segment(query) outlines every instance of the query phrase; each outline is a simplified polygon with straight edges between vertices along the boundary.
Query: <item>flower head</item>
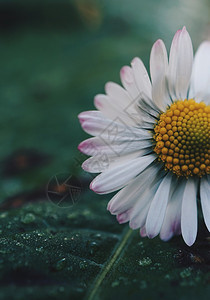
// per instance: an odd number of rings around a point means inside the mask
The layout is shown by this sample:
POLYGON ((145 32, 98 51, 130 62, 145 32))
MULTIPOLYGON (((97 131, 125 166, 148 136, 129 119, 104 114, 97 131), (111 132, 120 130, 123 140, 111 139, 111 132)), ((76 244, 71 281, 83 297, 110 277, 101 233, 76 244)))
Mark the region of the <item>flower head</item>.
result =
POLYGON ((140 229, 140 235, 152 238, 160 234, 161 240, 168 240, 174 235, 182 234, 187 245, 191 246, 195 241, 197 233, 197 202, 200 197, 205 224, 210 231, 210 116, 210 41, 203 42, 198 49, 194 59, 191 39, 185 27, 176 33, 173 39, 168 60, 167 52, 163 40, 158 40, 152 47, 150 58, 150 71, 151 81, 142 61, 138 58, 134 58, 130 66, 122 67, 120 74, 123 87, 111 82, 107 83, 105 87, 106 95, 96 95, 95 100, 96 111, 82 112, 79 117, 83 129, 94 137, 84 141, 79 146, 79 150, 91 157, 83 163, 83 169, 89 172, 100 173, 91 183, 90 188, 98 194, 106 194, 114 191, 118 191, 108 204, 108 210, 117 217, 119 223, 129 222, 131 229, 140 229))

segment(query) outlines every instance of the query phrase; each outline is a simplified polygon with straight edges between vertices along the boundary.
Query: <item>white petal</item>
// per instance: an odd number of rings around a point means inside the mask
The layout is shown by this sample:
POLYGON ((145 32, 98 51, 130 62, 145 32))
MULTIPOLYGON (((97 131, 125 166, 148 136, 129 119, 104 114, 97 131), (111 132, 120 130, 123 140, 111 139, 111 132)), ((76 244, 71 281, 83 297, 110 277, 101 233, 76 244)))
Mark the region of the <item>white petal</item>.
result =
POLYGON ((104 116, 105 116, 109 119, 114 120, 120 120, 128 125, 133 126, 137 125, 134 119, 135 118, 130 117, 128 113, 121 108, 116 102, 111 99, 110 98, 108 95, 99 94, 95 96, 94 101, 95 106, 98 110, 102 112, 104 116))
POLYGON ((126 137, 122 140, 118 139, 118 136, 115 140, 115 136, 113 139, 107 140, 103 138, 99 137, 95 137, 85 140, 79 144, 78 149, 83 153, 87 155, 94 156, 100 155, 104 153, 110 156, 117 156, 115 155, 121 156, 148 148, 151 148, 152 145, 150 140, 148 139, 139 139, 135 140, 134 138, 132 141, 132 135, 126 139, 126 137))
POLYGON ((94 97, 94 104, 97 109, 102 112, 102 113, 105 117, 109 119, 114 120, 120 116, 121 116, 122 112, 119 109, 107 95, 101 94, 99 94, 94 97))
MULTIPOLYGON (((105 117, 102 113, 102 112, 96 110, 94 111, 86 111, 79 114, 78 117, 82 127, 86 132, 92 135, 98 135, 104 131, 107 127, 114 122, 114 121, 105 117)), ((121 126, 125 124, 123 124, 119 124, 119 126, 121 126)))
MULTIPOLYGON (((190 98, 194 98, 197 100, 201 100, 205 101, 210 99, 210 41, 204 41, 199 47, 195 55, 193 66, 191 82, 190 93, 190 98)), ((210 104, 210 101, 207 103, 210 104)))
POLYGON ((148 214, 146 222, 146 231, 149 238, 152 238, 159 234, 163 221, 168 201, 172 177, 171 173, 169 172, 164 178, 160 184, 158 189, 152 201, 148 214))
POLYGON ((169 89, 173 100, 180 99, 186 99, 190 81, 192 69, 193 57, 193 51, 191 39, 185 27, 181 30, 177 31, 172 42, 169 59, 169 72, 168 77, 169 89))
POLYGON ((150 60, 150 71, 152 82, 152 96, 153 100, 157 106, 160 110, 164 111, 168 103, 169 105, 170 103, 170 98, 167 87, 166 78, 168 70, 168 61, 167 52, 164 44, 162 40, 158 40, 153 46, 151 51, 150 60))
POLYGON ((137 57, 133 59, 131 63, 132 69, 134 73, 135 81, 141 95, 145 96, 150 99, 151 99, 151 92, 152 88, 151 87, 151 83, 146 69, 142 61, 137 57))
POLYGON ((113 82, 107 82, 105 86, 105 90, 106 94, 110 97, 111 100, 117 104, 120 108, 124 109, 132 102, 132 98, 129 96, 128 92, 119 85, 113 82))
POLYGON ((124 66, 121 70, 120 73, 121 81, 124 87, 128 92, 134 101, 139 95, 139 91, 135 82, 135 80, 132 68, 128 66, 124 66))
POLYGON ((135 58, 132 62, 132 63, 133 68, 126 66, 122 68, 120 73, 122 82, 125 87, 133 100, 132 101, 127 107, 124 111, 138 124, 140 124, 144 121, 143 117, 148 116, 147 111, 142 111, 142 114, 140 108, 139 110, 138 103, 141 102, 143 98, 144 100, 148 99, 148 95, 149 95, 151 99, 151 84, 146 70, 143 64, 139 58, 135 58))
POLYGON ((206 225, 209 231, 210 231, 210 185, 206 178, 202 178, 201 180, 200 195, 201 199, 201 203, 204 219, 206 225))
POLYGON ((189 246, 191 246, 195 241, 197 233, 197 205, 196 201, 197 191, 197 183, 198 182, 191 178, 187 180, 187 181, 183 196, 182 206, 181 219, 181 229, 184 241, 189 246))
POLYGON ((129 224, 132 229, 135 229, 140 228, 145 224, 148 212, 152 199, 153 199, 159 185, 159 181, 157 185, 157 183, 149 186, 149 188, 144 192, 139 195, 139 199, 136 202, 131 212, 130 217, 130 222, 129 224))
POLYGON ((158 165, 151 165, 138 176, 130 183, 115 195, 110 201, 107 208, 112 214, 118 214, 128 210, 128 209, 132 208, 137 201, 140 201, 140 199, 145 190, 145 187, 147 187, 151 184, 152 184, 158 173, 160 169, 160 165, 156 164, 158 165), (150 178, 149 184, 148 182, 148 178, 150 178))
POLYGON ((94 156, 89 158, 83 162, 82 167, 85 171, 92 173, 99 173, 104 171, 109 168, 110 164, 110 160, 109 156, 104 153, 103 153, 100 155, 94 156))
POLYGON ((129 93, 119 85, 115 83, 111 82, 108 82, 105 86, 105 90, 107 94, 110 98, 112 102, 113 102, 121 109, 123 113, 127 115, 127 117, 132 119, 137 123, 141 122, 140 121, 140 116, 139 111, 136 104, 136 101, 130 97, 129 93))
POLYGON ((98 153, 98 155, 94 156, 89 158, 83 162, 82 167, 85 171, 92 173, 99 173, 104 171, 109 168, 111 169, 112 168, 122 164, 129 160, 142 156, 146 154, 146 152, 139 150, 141 151, 138 151, 121 156, 116 155, 114 156, 110 156, 106 154, 108 153, 98 153))
MULTIPOLYGON (((129 220, 130 220, 129 224, 130 228, 132 228, 134 230, 140 228, 145 224, 149 208, 151 203, 149 202, 151 201, 149 201, 145 204, 144 208, 143 206, 139 212, 139 214, 132 217, 131 218, 131 215, 129 220)), ((148 198, 147 198, 146 200, 151 200, 148 198)))
POLYGON ((181 211, 183 195, 184 189, 186 184, 185 180, 180 182, 180 179, 177 184, 175 184, 171 195, 170 198, 166 211, 163 223, 160 233, 160 238, 165 241, 169 240, 173 235, 179 233, 181 226, 181 211))
MULTIPOLYGON (((96 111, 91 111, 89 112, 83 112, 78 116, 82 127, 86 132, 94 136, 99 136, 103 139, 107 140, 110 143, 118 141, 132 140, 151 139, 152 135, 147 131, 133 126, 129 126, 119 119, 111 120, 103 116, 102 112, 96 111)), ((154 119, 153 122, 154 125, 154 119)))
POLYGON ((134 159, 125 163, 125 164, 118 166, 109 170, 109 169, 104 172, 96 177, 91 183, 90 187, 94 192, 102 194, 110 193, 112 191, 117 190, 123 186, 129 183, 129 181, 139 174, 149 165, 156 159, 156 155, 148 155, 146 156, 134 159))
POLYGON ((181 30, 178 30, 174 36, 174 38, 173 38, 170 50, 169 58, 169 62, 168 79, 168 84, 170 93, 173 99, 177 99, 175 90, 176 80, 177 65, 177 61, 178 55, 177 57, 178 52, 179 38, 181 30))

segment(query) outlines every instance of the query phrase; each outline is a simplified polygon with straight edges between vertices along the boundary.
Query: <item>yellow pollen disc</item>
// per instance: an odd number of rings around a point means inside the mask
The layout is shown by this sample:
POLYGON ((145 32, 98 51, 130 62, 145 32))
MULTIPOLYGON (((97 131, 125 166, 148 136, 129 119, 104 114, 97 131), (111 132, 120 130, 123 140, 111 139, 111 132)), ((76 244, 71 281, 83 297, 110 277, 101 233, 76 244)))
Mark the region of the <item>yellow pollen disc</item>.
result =
POLYGON ((206 174, 210 174, 210 105, 207 106, 204 102, 197 103, 192 99, 188 100, 179 100, 175 102, 168 108, 166 112, 161 114, 157 123, 154 128, 155 136, 154 134, 155 145, 154 150, 158 155, 160 160, 164 162, 166 170, 170 170, 178 176, 184 176, 188 178, 190 176, 197 176, 201 177, 206 174))

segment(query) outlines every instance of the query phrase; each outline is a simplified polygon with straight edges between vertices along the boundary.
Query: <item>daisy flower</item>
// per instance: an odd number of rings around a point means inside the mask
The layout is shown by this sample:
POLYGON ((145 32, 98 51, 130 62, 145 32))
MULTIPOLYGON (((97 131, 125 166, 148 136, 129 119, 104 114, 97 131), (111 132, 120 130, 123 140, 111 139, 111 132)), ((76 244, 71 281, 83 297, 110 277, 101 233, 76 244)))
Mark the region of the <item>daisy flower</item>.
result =
POLYGON ((210 41, 201 43, 193 59, 193 49, 191 39, 185 27, 176 32, 172 42, 168 59, 166 48, 162 40, 157 40, 152 48, 150 58, 150 78, 142 61, 138 58, 132 59, 131 66, 124 66, 120 72, 121 80, 123 87, 113 82, 108 82, 105 87, 106 94, 97 95, 94 100, 97 110, 84 112, 78 116, 84 131, 93 136, 79 144, 79 150, 91 157, 84 162, 82 166, 87 172, 100 173, 90 184, 90 189, 99 194, 105 194, 118 191, 108 204, 108 210, 117 217, 119 223, 129 222, 131 228, 140 230, 141 236, 156 237, 159 233, 161 240, 168 241, 172 236, 182 234, 185 243, 190 246, 195 242, 198 224, 197 217, 197 204, 200 200, 205 224, 210 232, 210 167, 209 163, 210 155, 210 41))

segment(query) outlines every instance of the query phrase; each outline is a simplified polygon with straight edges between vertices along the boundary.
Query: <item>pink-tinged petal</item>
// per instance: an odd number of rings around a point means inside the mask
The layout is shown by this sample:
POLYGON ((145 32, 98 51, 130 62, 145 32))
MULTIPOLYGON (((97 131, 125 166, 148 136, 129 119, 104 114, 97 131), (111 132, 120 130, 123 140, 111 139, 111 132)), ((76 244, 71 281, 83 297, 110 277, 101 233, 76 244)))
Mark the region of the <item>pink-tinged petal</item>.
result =
POLYGON ((94 103, 95 107, 99 110, 103 109, 103 102, 104 102, 108 101, 108 97, 107 96, 102 94, 99 94, 95 96, 94 99, 94 103))
POLYGON ((146 237, 147 235, 146 231, 146 227, 144 226, 140 229, 140 233, 141 237, 146 237))
POLYGON ((151 51, 150 58, 150 73, 151 75, 152 83, 157 80, 157 78, 160 74, 161 73, 167 74, 168 68, 168 60, 167 51, 165 45, 163 41, 159 39, 154 44, 151 51))
POLYGON ((81 112, 78 116, 79 120, 81 124, 86 121, 90 119, 95 119, 99 120, 100 119, 104 119, 104 117, 102 113, 99 111, 95 110, 93 111, 87 111, 81 112))
POLYGON ((195 55, 195 59, 194 60, 192 73, 191 84, 189 96, 190 98, 194 98, 197 100, 204 101, 209 104, 210 104, 210 41, 204 41, 199 47, 195 55))
POLYGON ((104 116, 105 116, 109 119, 116 119, 120 114, 119 107, 117 107, 115 103, 112 101, 111 100, 109 96, 107 95, 101 94, 99 94, 95 96, 94 100, 94 104, 96 108, 102 112, 104 116))
POLYGON ((117 219, 120 225, 121 224, 128 222, 130 218, 130 214, 131 210, 128 210, 122 213, 117 215, 117 219))
MULTIPOLYGON (((86 111, 88 112, 84 112, 80 113, 78 117, 80 121, 82 127, 87 133, 92 135, 95 136, 104 134, 105 130, 112 124, 114 124, 112 120, 109 119, 104 117, 102 113, 99 111, 86 111)), ((120 128, 126 130, 125 125, 119 124, 120 128)))
POLYGON ((131 63, 132 69, 134 73, 134 75, 135 81, 139 91, 143 98, 146 98, 144 97, 151 99, 152 96, 151 95, 152 89, 150 80, 146 69, 142 61, 137 57, 133 59, 131 63))
POLYGON ((145 139, 151 139, 152 135, 148 132, 139 128, 135 128, 127 125, 121 120, 119 118, 114 121, 107 118, 103 116, 103 114, 99 111, 92 111, 88 112, 84 112, 79 115, 80 122, 83 129, 88 133, 94 136, 100 136, 102 139, 107 140, 111 143, 116 143, 116 139, 119 143, 121 141, 126 141, 130 140, 131 141, 145 139))
POLYGON ((171 173, 168 173, 163 179, 159 186, 150 206, 146 222, 146 229, 147 235, 150 239, 158 235, 160 231, 163 222, 166 209, 169 197, 169 195, 171 184, 172 177, 171 173))
POLYGON ((110 156, 122 156, 133 153, 139 151, 146 152, 146 153, 150 152, 151 147, 151 143, 150 139, 144 138, 146 139, 133 139, 133 141, 128 137, 127 139, 122 137, 122 140, 111 140, 112 136, 108 139, 98 136, 100 137, 96 137, 90 138, 80 143, 78 147, 79 151, 87 155, 93 156, 100 155, 103 153, 105 153, 110 156))
MULTIPOLYGON (((119 133, 120 135, 120 132, 125 132, 126 136, 128 136, 128 128, 132 131, 132 128, 126 127, 123 123, 115 122, 112 120, 106 118, 96 117, 98 116, 94 117, 92 117, 84 119, 84 117, 81 123, 82 128, 89 134, 95 136, 99 136, 103 138, 110 138, 114 135, 115 136, 119 133)), ((130 130, 130 134, 131 136, 131 132, 130 130)))
POLYGON ((110 98, 106 95, 102 94, 99 94, 94 97, 94 103, 95 107, 99 110, 108 118, 112 119, 117 117, 118 115, 118 109, 117 111, 111 102, 110 98))
POLYGON ((206 178, 202 178, 201 181, 200 191, 201 203, 204 219, 206 225, 209 231, 210 231, 210 185, 207 179, 206 178))
POLYGON ((95 192, 101 194, 106 194, 111 192, 112 191, 117 190, 128 184, 130 180, 131 180, 136 176, 139 174, 146 168, 156 159, 156 155, 147 155, 147 156, 134 159, 125 163, 125 164, 118 166, 115 167, 110 170, 109 169, 104 172, 96 177, 92 182, 90 186, 91 189, 95 192))
POLYGON ((122 83, 130 84, 134 82, 134 77, 131 67, 127 66, 125 66, 121 68, 120 72, 122 83))
POLYGON ((169 72, 168 76, 169 86, 170 92, 174 100, 179 99, 186 99, 190 81, 192 71, 193 57, 193 49, 191 39, 185 27, 183 29, 177 32, 172 42, 169 60, 169 72))
POLYGON ((187 180, 187 181, 183 196, 182 206, 181 219, 181 227, 183 238, 185 242, 188 246, 191 246, 195 241, 197 233, 197 185, 197 181, 194 181, 196 180, 191 178, 187 180))
POLYGON ((164 44, 162 40, 158 40, 153 46, 151 51, 150 60, 150 71, 152 82, 152 97, 154 102, 159 109, 163 111, 165 110, 167 105, 170 104, 170 96, 169 96, 167 87, 166 78, 168 71, 168 58, 166 49, 164 44))
POLYGON ((124 87, 128 92, 129 94, 132 98, 134 100, 138 97, 139 93, 139 91, 135 82, 135 80, 132 68, 128 66, 124 66, 121 70, 120 73, 121 81, 124 87))
POLYGON ((81 142, 78 146, 78 150, 83 153, 87 155, 93 155, 91 156, 97 155, 99 151, 99 147, 102 147, 102 141, 100 139, 93 137, 95 138, 90 138, 81 142))

